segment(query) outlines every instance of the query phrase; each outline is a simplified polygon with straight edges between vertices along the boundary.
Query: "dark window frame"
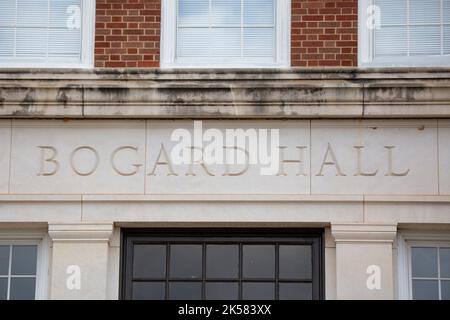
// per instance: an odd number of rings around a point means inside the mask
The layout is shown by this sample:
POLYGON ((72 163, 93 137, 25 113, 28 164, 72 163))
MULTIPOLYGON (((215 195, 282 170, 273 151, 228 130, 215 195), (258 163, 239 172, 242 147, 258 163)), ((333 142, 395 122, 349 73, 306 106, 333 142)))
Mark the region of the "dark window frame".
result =
MULTIPOLYGON (((192 244, 196 243, 221 244, 239 243, 250 244, 273 244, 277 243, 288 244, 310 244, 312 248, 313 269, 312 270, 312 281, 308 281, 313 285, 312 300, 324 300, 325 275, 324 270, 324 229, 312 228, 147 228, 143 229, 129 228, 121 229, 120 279, 119 288, 119 298, 123 300, 128 300, 132 298, 132 294, 131 285, 133 280, 132 271, 133 252, 132 247, 136 244, 165 244, 169 243, 192 244)), ((228 280, 231 282, 256 282, 265 281, 280 283, 289 281, 284 279, 280 281, 280 279, 269 281, 269 279, 249 279, 243 280, 241 277, 237 280, 228 280)), ((216 279, 207 280, 203 279, 196 279, 195 281, 204 283, 216 281, 216 279)), ((296 280, 297 283, 308 282, 301 280, 296 280)), ((170 277, 166 274, 166 278, 170 277)))

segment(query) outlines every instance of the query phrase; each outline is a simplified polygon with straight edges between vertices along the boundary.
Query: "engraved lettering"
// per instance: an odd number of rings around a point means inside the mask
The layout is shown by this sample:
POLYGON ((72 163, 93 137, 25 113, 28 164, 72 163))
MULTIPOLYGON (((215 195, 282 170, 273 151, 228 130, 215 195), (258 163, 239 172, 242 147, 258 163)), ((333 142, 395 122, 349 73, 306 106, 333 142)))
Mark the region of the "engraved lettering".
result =
POLYGON ((129 146, 123 146, 118 148, 112 153, 111 158, 111 164, 114 171, 120 175, 125 176, 132 176, 138 173, 139 169, 142 165, 143 164, 132 164, 132 165, 135 169, 129 172, 126 172, 122 171, 117 167, 116 162, 116 158, 118 154, 119 153, 124 150, 131 150, 137 152, 135 153, 139 152, 137 147, 129 146))
POLYGON ((242 148, 236 147, 223 147, 226 149, 230 148, 234 148, 237 152, 238 151, 242 152, 245 156, 246 161, 245 162, 245 166, 241 171, 232 173, 231 171, 230 173, 230 166, 227 161, 225 164, 225 174, 224 172, 223 176, 239 176, 243 175, 247 172, 249 168, 249 164, 250 156, 248 151, 242 148))
POLYGON ((388 173, 385 174, 385 176, 396 176, 394 177, 406 176, 409 174, 410 170, 411 169, 408 169, 402 172, 395 172, 394 168, 393 167, 393 149, 397 148, 394 146, 385 146, 388 152, 388 173))
POLYGON ((87 146, 82 146, 77 148, 71 153, 70 157, 70 161, 72 169, 75 173, 81 176, 89 176, 93 174, 96 170, 98 166, 99 162, 99 157, 98 153, 94 148, 87 146), (74 161, 76 154, 83 150, 86 150, 90 152, 94 155, 95 159, 95 160, 91 169, 84 172, 77 168, 74 161))
POLYGON ((195 147, 191 147, 191 151, 192 158, 189 165, 189 172, 185 174, 187 175, 185 176, 196 176, 193 169, 194 165, 196 164, 200 165, 209 176, 215 176, 215 175, 211 173, 205 163, 202 158, 198 159, 199 160, 194 159, 196 153, 199 154, 203 154, 203 150, 201 148, 195 147))
POLYGON ((316 176, 323 176, 323 170, 326 165, 334 166, 336 170, 336 176, 345 176, 347 175, 343 174, 337 161, 330 143, 328 143, 326 152, 319 172, 316 176))
POLYGON ((151 176, 156 176, 156 170, 158 166, 163 165, 168 167, 169 172, 166 176, 179 176, 174 171, 172 167, 172 165, 165 149, 164 144, 161 144, 161 146, 160 151, 154 166, 152 170, 148 175, 151 176))
POLYGON ((56 174, 59 170, 60 166, 60 163, 56 160, 57 154, 57 149, 51 146, 37 146, 39 147, 41 151, 41 155, 40 170, 38 174, 38 176, 52 176, 56 174), (46 168, 46 163, 54 165, 52 169, 50 169, 46 168))
POLYGON ((284 150, 288 148, 285 146, 280 146, 279 148, 280 158, 280 162, 278 176, 285 176, 289 175, 285 172, 285 168, 284 164, 297 163, 299 164, 298 169, 297 176, 308 176, 305 172, 304 165, 304 150, 308 148, 305 146, 296 146, 296 150, 297 148, 299 152, 299 158, 298 160, 286 159, 285 158, 284 150))
POLYGON ((353 175, 356 176, 376 176, 379 170, 380 169, 377 169, 373 172, 364 172, 362 168, 362 150, 366 147, 362 146, 354 146, 355 150, 356 148, 357 156, 357 172, 353 175))

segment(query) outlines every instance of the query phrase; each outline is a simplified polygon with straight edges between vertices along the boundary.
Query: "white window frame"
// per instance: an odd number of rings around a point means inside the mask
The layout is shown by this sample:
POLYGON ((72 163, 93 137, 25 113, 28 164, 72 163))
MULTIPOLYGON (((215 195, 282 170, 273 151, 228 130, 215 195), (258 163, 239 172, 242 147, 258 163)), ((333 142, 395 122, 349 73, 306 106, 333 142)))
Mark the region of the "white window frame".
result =
POLYGON ((35 300, 44 300, 48 299, 49 252, 49 243, 47 234, 44 232, 30 232, 26 231, 20 232, 12 231, 0 231, 0 245, 37 245, 37 258, 36 283, 35 300))
POLYGON ((201 60, 197 63, 181 63, 176 61, 176 43, 177 21, 177 9, 176 0, 164 0, 161 4, 161 68, 252 68, 290 68, 290 52, 291 12, 291 0, 276 0, 276 22, 275 26, 276 42, 276 46, 275 50, 276 58, 273 63, 263 63, 259 62, 251 63, 228 63, 216 64, 208 63, 204 64, 201 60))
POLYGON ((84 69, 93 68, 94 64, 94 55, 95 23, 96 0, 82 0, 81 45, 81 62, 69 62, 61 60, 59 62, 57 57, 51 60, 44 58, 29 58, 21 60, 4 58, 0 58, 0 68, 69 68, 84 69))
POLYGON ((411 253, 411 247, 450 247, 450 232, 435 231, 421 232, 404 231, 399 233, 397 240, 398 244, 397 268, 398 280, 398 298, 401 300, 413 300, 412 287, 411 253))
POLYGON ((367 15, 368 7, 374 4, 374 0, 359 0, 358 5, 358 66, 361 67, 435 67, 450 66, 450 55, 438 56, 425 56, 403 57, 384 57, 375 59, 373 54, 374 50, 374 31, 366 27, 368 22, 367 15))

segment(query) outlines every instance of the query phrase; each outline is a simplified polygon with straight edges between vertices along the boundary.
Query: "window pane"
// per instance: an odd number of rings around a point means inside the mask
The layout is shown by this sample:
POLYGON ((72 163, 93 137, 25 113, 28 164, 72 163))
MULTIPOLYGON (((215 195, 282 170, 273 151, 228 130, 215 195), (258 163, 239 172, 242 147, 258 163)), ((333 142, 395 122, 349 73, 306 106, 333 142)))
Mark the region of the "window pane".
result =
POLYGON ((200 300, 202 296, 202 283, 194 282, 172 282, 169 286, 169 296, 170 300, 200 300))
POLYGON ((177 38, 177 57, 208 57, 210 54, 210 49, 211 45, 210 43, 209 28, 179 28, 177 38))
POLYGON ((243 283, 242 288, 243 292, 242 293, 244 300, 275 300, 275 283, 243 283))
POLYGON ((438 300, 439 296, 438 281, 432 280, 413 280, 412 287, 413 285, 413 299, 416 300, 438 300))
POLYGON ((6 278, 0 278, 0 300, 5 300, 7 299, 7 295, 8 279, 6 278))
POLYGON ((241 0, 211 0, 211 23, 214 27, 214 25, 238 25, 238 27, 241 23, 241 0))
POLYGON ((20 27, 39 27, 43 28, 48 26, 48 0, 17 0, 17 13, 18 11, 17 20, 17 25, 20 27))
POLYGON ((48 52, 49 56, 56 57, 54 56, 63 57, 79 57, 81 49, 81 33, 77 30, 50 30, 48 35, 49 39, 48 52))
POLYGON ((67 21, 71 21, 71 18, 75 13, 74 9, 78 7, 81 13, 81 0, 50 0, 50 22, 49 26, 52 28, 67 29, 68 25, 67 21))
POLYGON ((388 0, 376 0, 375 3, 380 9, 380 13, 381 25, 383 27, 387 25, 391 25, 406 24, 407 20, 407 0, 394 0, 396 1, 388 0))
POLYGON ((312 300, 312 283, 279 283, 279 300, 312 300))
POLYGON ((274 0, 244 0, 244 24, 247 25, 251 24, 252 25, 274 25, 274 0))
POLYGON ((450 278, 450 248, 440 248, 440 277, 443 278, 450 278))
POLYGON ((450 54, 450 25, 446 26, 444 26, 444 31, 443 29, 444 35, 444 54, 450 54))
POLYGON ((206 299, 211 300, 238 300, 239 296, 239 288, 238 283, 206 283, 206 299))
POLYGON ((409 7, 410 5, 410 24, 436 23, 440 22, 441 4, 441 0, 425 0, 427 1, 419 0, 410 0, 409 7))
POLYGON ((243 245, 243 278, 274 278, 275 274, 275 245, 243 245))
POLYGON ((437 254, 437 248, 412 248, 412 277, 421 277, 436 278, 438 277, 437 254))
POLYGON ((10 250, 10 246, 0 246, 0 275, 8 275, 9 271, 9 262, 10 250))
POLYGON ((209 0, 178 0, 178 24, 181 25, 207 26, 209 21, 209 0))
POLYGON ((166 284, 163 282, 133 282, 133 300, 165 300, 165 292, 166 284))
POLYGON ((0 9, 1 25, 13 26, 15 22, 16 6, 16 1, 14 0, 3 0, 1 1, 0 2, 0 9))
POLYGON ((449 24, 450 24, 450 0, 443 0, 443 22, 449 24))
POLYGON ((170 277, 175 278, 191 278, 189 279, 201 278, 202 274, 202 245, 171 245, 170 258, 170 277))
POLYGON ((311 246, 307 245, 280 245, 279 250, 279 259, 280 267, 279 272, 280 278, 291 279, 312 279, 312 259, 311 246))
POLYGON ((207 278, 223 278, 221 279, 229 278, 234 279, 238 278, 239 274, 239 245, 207 245, 206 254, 206 274, 207 278))
POLYGON ((10 300, 34 300, 35 298, 35 279, 33 278, 11 278, 10 300))
POLYGON ((37 246, 13 246, 12 250, 12 266, 11 275, 36 275, 37 253, 37 246))
POLYGON ((381 27, 381 29, 375 31, 375 56, 379 57, 382 56, 403 56, 407 55, 407 31, 406 27, 381 27))
POLYGON ((441 51, 441 28, 438 26, 414 26, 410 27, 410 55, 440 55, 441 51))
POLYGON ((241 56, 241 33, 240 28, 214 28, 211 30, 212 34, 211 41, 212 49, 212 57, 235 57, 237 58, 241 56))
POLYGON ((244 57, 274 57, 275 42, 274 29, 272 28, 244 28, 244 57))
POLYGON ((441 299, 444 300, 450 300, 450 281, 441 281, 441 299))
POLYGON ((12 56, 14 53, 14 42, 15 32, 13 28, 0 28, 0 56, 12 56))
POLYGON ((16 33, 16 53, 17 57, 46 57, 47 40, 47 29, 41 29, 17 28, 16 33))
POLYGON ((133 264, 133 277, 138 278, 164 278, 166 275, 166 245, 134 245, 133 264))

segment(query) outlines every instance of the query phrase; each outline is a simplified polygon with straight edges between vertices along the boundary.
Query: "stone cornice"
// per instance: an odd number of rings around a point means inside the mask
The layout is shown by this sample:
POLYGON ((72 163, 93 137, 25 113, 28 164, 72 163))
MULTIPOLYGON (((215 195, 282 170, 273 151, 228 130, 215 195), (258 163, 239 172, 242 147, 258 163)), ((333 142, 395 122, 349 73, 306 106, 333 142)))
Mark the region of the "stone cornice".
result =
POLYGON ((383 242, 392 243, 396 236, 397 228, 397 224, 331 224, 331 230, 332 234, 336 242, 383 242))
POLYGON ((71 224, 49 224, 48 233, 53 242, 71 242, 75 241, 94 242, 104 242, 110 241, 111 237, 113 233, 113 224, 109 223, 92 223, 88 224, 80 223, 75 223, 71 224))
POLYGON ((296 69, 285 70, 145 70, 111 70, 105 69, 83 70, 10 70, 4 69, 0 71, 0 118, 163 118, 170 119, 193 118, 231 119, 258 118, 266 119, 339 118, 450 118, 450 68, 434 69, 419 68, 409 69, 296 69))

